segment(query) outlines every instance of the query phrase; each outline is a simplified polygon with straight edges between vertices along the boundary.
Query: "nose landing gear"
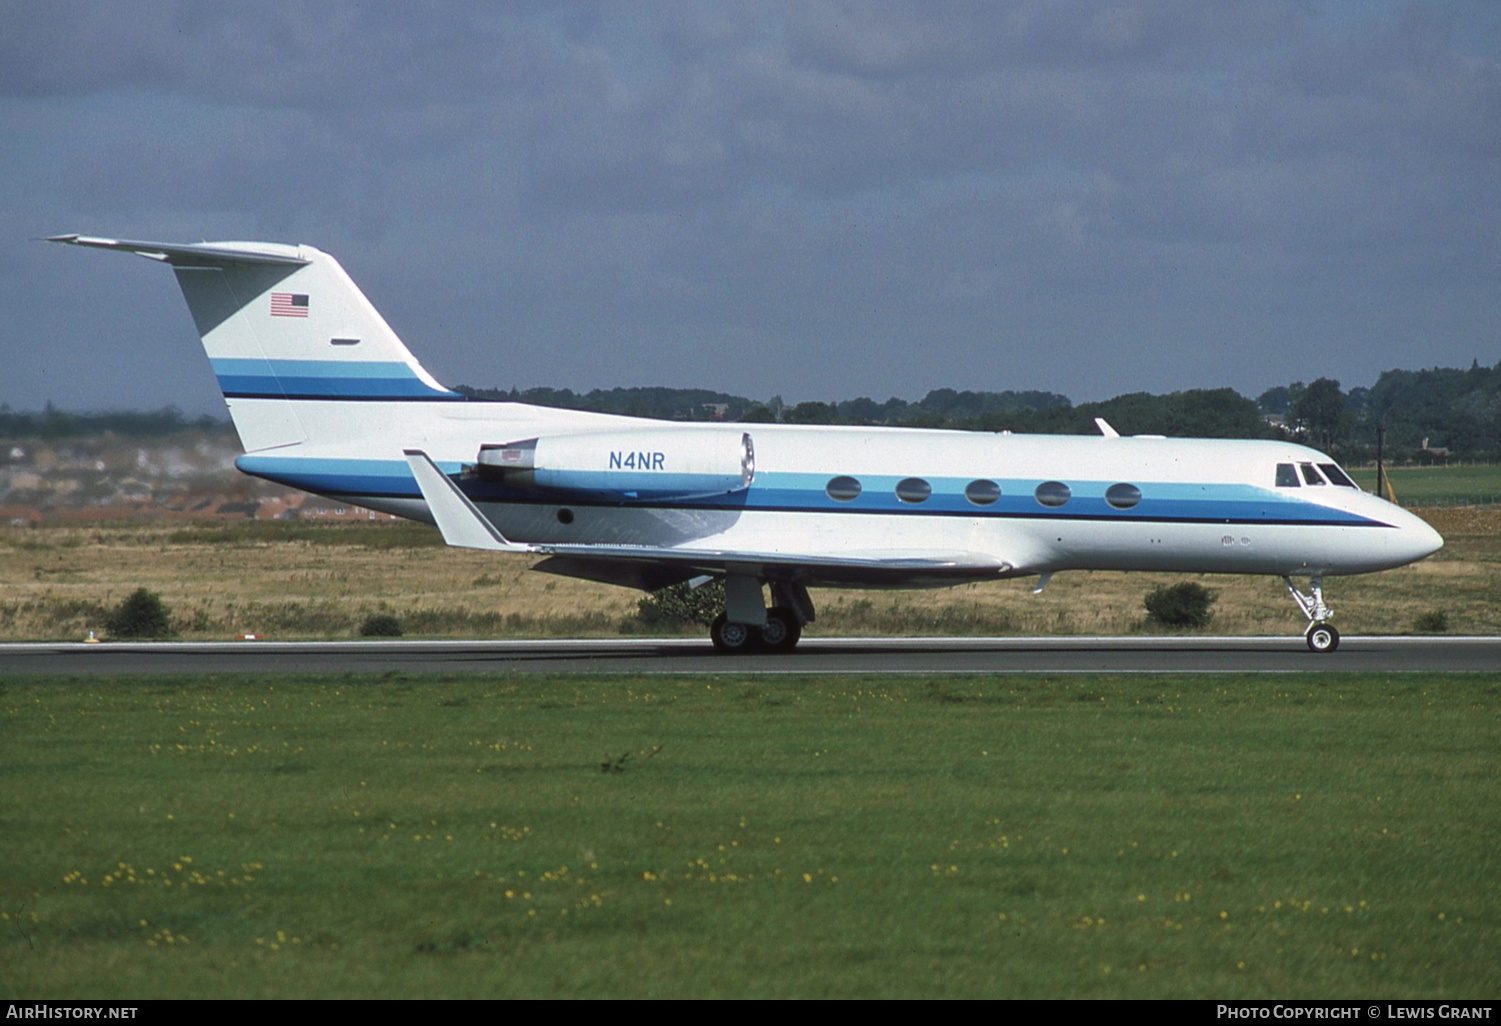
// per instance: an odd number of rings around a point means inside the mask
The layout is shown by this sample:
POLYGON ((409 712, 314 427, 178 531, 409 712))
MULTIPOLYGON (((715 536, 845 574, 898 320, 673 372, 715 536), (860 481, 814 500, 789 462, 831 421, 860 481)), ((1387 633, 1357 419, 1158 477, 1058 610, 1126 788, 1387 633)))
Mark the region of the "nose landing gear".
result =
POLYGON ((1340 636, 1336 628, 1326 623, 1312 623, 1306 633, 1306 642, 1311 651, 1318 653, 1334 651, 1338 647, 1340 636))
POLYGON ((1296 587, 1288 575, 1282 578, 1289 592, 1309 621, 1304 637, 1311 652, 1318 653, 1332 652, 1337 649, 1340 641, 1340 634, 1329 621, 1332 617, 1332 611, 1324 601, 1322 593, 1322 576, 1313 574, 1309 580, 1309 594, 1305 594, 1296 587))

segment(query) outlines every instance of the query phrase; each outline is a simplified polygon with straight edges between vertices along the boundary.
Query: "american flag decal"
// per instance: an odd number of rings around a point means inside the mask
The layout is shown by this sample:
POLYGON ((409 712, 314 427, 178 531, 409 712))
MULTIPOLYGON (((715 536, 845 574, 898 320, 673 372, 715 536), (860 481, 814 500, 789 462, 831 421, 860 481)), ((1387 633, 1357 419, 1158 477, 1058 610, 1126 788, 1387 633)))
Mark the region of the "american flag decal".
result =
POLYGON ((270 312, 272 316, 306 318, 308 314, 309 298, 307 294, 298 294, 271 292, 270 312))

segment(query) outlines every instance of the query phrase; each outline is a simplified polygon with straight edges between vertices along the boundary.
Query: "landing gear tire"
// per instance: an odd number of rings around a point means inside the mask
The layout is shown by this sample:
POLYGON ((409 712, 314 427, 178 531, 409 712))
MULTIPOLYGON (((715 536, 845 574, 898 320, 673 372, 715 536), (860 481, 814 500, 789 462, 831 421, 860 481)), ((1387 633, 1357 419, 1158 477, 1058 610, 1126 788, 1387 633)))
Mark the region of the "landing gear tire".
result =
POLYGON ((759 650, 761 641, 760 630, 750 625, 729 622, 725 614, 720 613, 710 627, 710 637, 715 650, 723 654, 746 654, 759 650))
POLYGON ((1306 633, 1306 641, 1310 650, 1315 653, 1321 653, 1332 652, 1338 648, 1340 636, 1336 628, 1326 623, 1313 623, 1306 633))
POLYGON ((774 607, 768 611, 766 625, 760 629, 762 647, 768 652, 779 654, 792 651, 800 639, 802 627, 792 611, 784 607, 774 607))
POLYGON ((1311 652, 1318 653, 1334 652, 1341 641, 1339 633, 1329 621, 1332 611, 1323 599, 1321 574, 1314 573, 1309 576, 1309 594, 1305 595, 1293 583, 1290 576, 1283 576, 1283 581, 1293 599, 1309 621, 1309 625, 1305 630, 1305 640, 1311 652))

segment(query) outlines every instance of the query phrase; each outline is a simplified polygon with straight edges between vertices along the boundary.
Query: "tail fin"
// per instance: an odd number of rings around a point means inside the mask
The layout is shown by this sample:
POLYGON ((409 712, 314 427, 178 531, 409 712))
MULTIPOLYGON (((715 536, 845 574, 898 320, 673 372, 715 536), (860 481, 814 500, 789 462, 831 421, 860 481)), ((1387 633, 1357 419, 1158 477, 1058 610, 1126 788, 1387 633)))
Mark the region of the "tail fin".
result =
POLYGON ((229 242, 179 245, 63 235, 48 241, 131 252, 173 266, 246 452, 299 444, 309 437, 297 410, 305 402, 350 401, 462 400, 462 396, 439 385, 416 360, 334 258, 314 248, 265 243, 229 242))

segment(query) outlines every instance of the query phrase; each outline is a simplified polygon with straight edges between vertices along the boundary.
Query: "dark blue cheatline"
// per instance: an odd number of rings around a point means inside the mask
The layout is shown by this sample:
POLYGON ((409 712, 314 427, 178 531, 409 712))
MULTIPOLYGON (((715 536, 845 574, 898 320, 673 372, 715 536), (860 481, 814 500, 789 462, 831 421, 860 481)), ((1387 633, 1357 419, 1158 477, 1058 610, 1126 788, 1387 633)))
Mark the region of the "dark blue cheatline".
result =
MULTIPOLYGON (((211 362, 223 394, 230 398, 306 399, 319 400, 423 400, 467 401, 463 395, 429 385, 408 364, 391 361, 323 360, 300 360, 244 358, 215 358, 211 362)), ((345 340, 330 340, 336 344, 345 340)))
MULTIPOLYGON (((1391 524, 1334 507, 1288 498, 1288 492, 1242 485, 1186 486, 1169 482, 1148 482, 1139 503, 1127 510, 1112 506, 1104 496, 1109 489, 1097 483, 1075 482, 1079 494, 1057 482, 1044 482, 1065 489, 1070 499, 1061 508, 1040 505, 1030 481, 967 482, 963 479, 938 480, 925 503, 902 503, 894 493, 898 478, 871 479, 867 490, 852 476, 760 473, 751 488, 729 495, 665 502, 621 495, 609 501, 560 494, 527 492, 484 481, 464 479, 462 487, 474 502, 565 504, 576 510, 585 506, 630 504, 660 508, 846 514, 1088 520, 1115 520, 1127 522, 1306 525, 1338 525, 1385 528, 1391 524), (995 485, 999 495, 990 503, 976 503, 968 491, 976 483, 995 485)), ((369 497, 420 498, 420 493, 404 460, 300 457, 246 453, 235 461, 241 471, 317 493, 369 497)), ((458 461, 440 461, 442 472, 456 477, 462 467, 458 461)), ((989 488, 977 490, 983 499, 989 488)))

